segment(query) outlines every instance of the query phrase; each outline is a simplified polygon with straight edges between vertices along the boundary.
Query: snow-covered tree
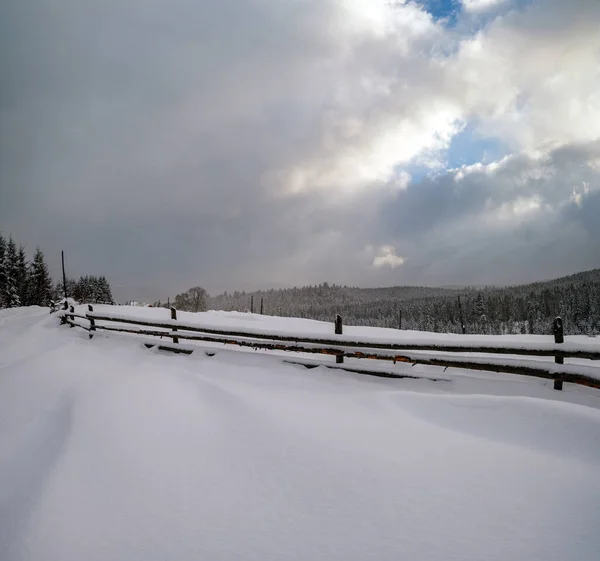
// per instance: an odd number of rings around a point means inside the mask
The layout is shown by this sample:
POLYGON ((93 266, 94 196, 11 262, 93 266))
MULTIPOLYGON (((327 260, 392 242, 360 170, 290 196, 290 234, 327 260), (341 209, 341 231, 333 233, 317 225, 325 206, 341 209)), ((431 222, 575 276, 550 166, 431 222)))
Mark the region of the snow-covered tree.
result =
POLYGON ((109 283, 105 276, 101 276, 98 280, 99 289, 100 301, 104 303, 113 303, 112 291, 109 283))
POLYGON ((11 235, 6 246, 4 258, 4 274, 5 278, 4 289, 4 300, 6 307, 12 308, 21 306, 21 302, 19 297, 18 276, 18 255, 15 243, 11 235))
POLYGON ((78 282, 72 285, 72 292, 69 288, 72 281, 67 280, 67 286, 69 295, 79 302, 84 303, 113 303, 113 300, 110 286, 107 280, 104 276, 98 277, 86 275, 81 277, 78 282))
POLYGON ((29 294, 29 301, 31 305, 47 306, 52 299, 53 291, 53 286, 47 266, 44 259, 44 255, 39 246, 36 250, 30 271, 29 294))
POLYGON ((0 308, 6 307, 5 306, 6 274, 5 253, 6 255, 6 242, 1 233, 0 235, 0 308))
MULTIPOLYGON (((71 298, 75 298, 75 294, 77 285, 76 279, 68 278, 66 279, 67 293, 67 297, 71 298)), ((65 295, 64 287, 62 281, 56 284, 54 291, 54 299, 59 300, 64 299, 65 295)))
POLYGON ((29 270, 25 250, 23 246, 20 246, 17 256, 16 279, 18 294, 22 306, 29 306, 29 270))

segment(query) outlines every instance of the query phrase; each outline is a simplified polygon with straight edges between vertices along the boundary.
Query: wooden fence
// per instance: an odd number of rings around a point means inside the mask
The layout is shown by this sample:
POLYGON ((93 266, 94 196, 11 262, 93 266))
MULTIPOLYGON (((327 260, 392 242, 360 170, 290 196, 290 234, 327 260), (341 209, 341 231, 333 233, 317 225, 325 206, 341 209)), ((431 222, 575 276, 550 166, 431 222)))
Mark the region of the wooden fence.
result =
MULTIPOLYGON (((154 342, 144 341, 145 346, 178 353, 190 354, 199 347, 181 345, 180 341, 198 341, 239 346, 254 349, 285 351, 289 352, 332 355, 336 357, 336 368, 378 376, 408 378, 418 377, 403 373, 343 366, 345 358, 366 359, 428 365, 515 374, 552 379, 556 390, 562 390, 564 381, 600 389, 600 368, 584 364, 564 364, 564 359, 600 360, 600 350, 588 345, 565 344, 561 320, 557 317, 554 323, 554 340, 543 343, 525 341, 520 346, 500 345, 496 339, 492 344, 444 342, 379 342, 375 340, 358 340, 343 334, 342 317, 336 316, 332 336, 318 335, 311 336, 258 332, 242 329, 219 329, 190 324, 177 320, 177 310, 170 308, 170 318, 160 321, 96 312, 90 304, 85 315, 77 314, 72 306, 69 310, 66 306, 60 314, 61 323, 87 330, 90 338, 99 330, 160 338, 154 342), (554 357, 554 363, 537 360, 513 358, 518 356, 535 357, 554 357), (472 355, 499 355, 491 358, 472 355), (77 321, 86 320, 87 326, 77 321)), ((311 367, 319 364, 295 358, 287 361, 311 367)))

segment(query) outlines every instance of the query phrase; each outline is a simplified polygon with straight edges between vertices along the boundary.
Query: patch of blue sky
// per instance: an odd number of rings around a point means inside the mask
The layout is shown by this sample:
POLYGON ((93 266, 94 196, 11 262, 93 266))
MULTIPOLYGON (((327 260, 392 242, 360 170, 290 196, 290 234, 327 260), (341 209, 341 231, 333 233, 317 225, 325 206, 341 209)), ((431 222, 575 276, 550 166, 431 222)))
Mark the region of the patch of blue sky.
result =
POLYGON ((448 27, 457 28, 466 28, 473 31, 481 28, 494 19, 501 13, 511 10, 522 10, 535 0, 503 0, 494 4, 491 4, 485 9, 468 14, 464 7, 462 0, 412 0, 431 14, 434 20, 441 22, 448 27))
POLYGON ((510 152, 507 147, 503 142, 496 138, 490 137, 484 137, 479 134, 474 124, 468 124, 461 132, 454 136, 445 156, 445 168, 448 169, 458 168, 464 165, 471 165, 480 162, 486 164, 499 160, 510 152))
POLYGON ((488 164, 501 159, 510 153, 508 146, 498 139, 482 136, 478 133, 474 124, 468 124, 457 134, 453 138, 450 145, 446 151, 436 155, 436 159, 442 166, 435 166, 427 165, 417 159, 407 165, 400 166, 395 170, 398 177, 403 172, 410 173, 412 183, 417 183, 430 175, 437 175, 450 169, 454 169, 478 163, 488 164))
POLYGON ((462 5, 460 0, 417 0, 417 4, 421 5, 424 9, 432 15, 435 20, 444 22, 449 26, 454 26, 456 23, 457 17, 460 12, 462 5))

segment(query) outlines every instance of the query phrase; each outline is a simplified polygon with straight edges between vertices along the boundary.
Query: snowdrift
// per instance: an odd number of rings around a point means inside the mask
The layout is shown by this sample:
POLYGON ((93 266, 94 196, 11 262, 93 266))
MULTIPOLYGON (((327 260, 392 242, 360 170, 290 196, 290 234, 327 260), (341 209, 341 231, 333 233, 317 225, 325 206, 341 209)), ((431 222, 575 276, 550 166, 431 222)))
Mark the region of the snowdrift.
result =
MULTIPOLYGON (((44 308, 0 310, 0 559, 59 561, 244 559, 445 560, 597 560, 600 549, 600 445, 600 391, 571 386, 557 393, 546 380, 455 372, 450 382, 380 379, 317 368, 312 370, 283 364, 279 357, 219 350, 215 355, 172 356, 148 350, 130 340, 98 337, 90 341, 82 330, 62 328, 44 308)), ((440 372, 434 368, 414 367, 426 373, 440 372)))

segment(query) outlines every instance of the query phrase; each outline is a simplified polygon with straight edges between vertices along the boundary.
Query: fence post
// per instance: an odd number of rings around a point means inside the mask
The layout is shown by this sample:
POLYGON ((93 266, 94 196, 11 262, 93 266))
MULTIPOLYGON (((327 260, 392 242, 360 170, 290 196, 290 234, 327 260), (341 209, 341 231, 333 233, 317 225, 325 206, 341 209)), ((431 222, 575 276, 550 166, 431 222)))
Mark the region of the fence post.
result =
MULTIPOLYGON (((171 314, 171 319, 173 320, 177 320, 177 318, 176 309, 173 307, 170 308, 171 314)), ((174 335, 173 338, 173 343, 179 343, 179 339, 178 337, 174 335)), ((173 332, 176 332, 178 328, 174 327, 172 329, 173 332)))
MULTIPOLYGON (((71 314, 74 314, 74 306, 72 305, 71 304, 70 309, 71 314)), ((75 319, 74 315, 71 315, 70 318, 73 323, 75 319)), ((70 328, 74 327, 74 325, 72 322, 70 325, 70 328)))
MULTIPOLYGON (((335 318, 335 334, 343 334, 343 327, 342 318, 338 313, 335 318)), ((344 358, 343 355, 336 355, 336 363, 340 364, 344 362, 344 358)))
POLYGON ((402 328, 402 311, 403 310, 399 309, 398 322, 398 329, 401 330, 402 328))
MULTIPOLYGON (((67 322, 67 316, 65 313, 61 318, 61 324, 66 324, 67 322)), ((68 306, 68 302, 65 300, 63 304, 63 309, 64 311, 68 310, 69 304, 68 306)))
POLYGON ((260 305, 260 314, 263 315, 264 308, 263 307, 263 298, 261 298, 260 305))
MULTIPOLYGON (((553 330, 555 343, 558 344, 564 343, 564 332, 562 319, 560 317, 556 317, 553 323, 553 330)), ((563 390, 563 381, 560 379, 554 379, 554 390, 563 390)), ((555 364, 564 364, 564 358, 556 355, 555 360, 555 364)))
POLYGON ((250 313, 254 313, 254 302, 253 295, 251 296, 250 313))
MULTIPOLYGON (((93 338, 93 334, 92 332, 96 331, 95 321, 93 318, 89 318, 90 324, 90 328, 89 339, 91 339, 93 338)), ((92 305, 88 305, 88 310, 89 312, 93 312, 93 308, 92 305)))

